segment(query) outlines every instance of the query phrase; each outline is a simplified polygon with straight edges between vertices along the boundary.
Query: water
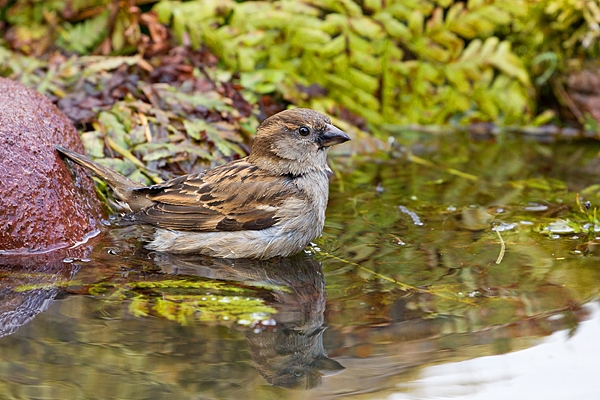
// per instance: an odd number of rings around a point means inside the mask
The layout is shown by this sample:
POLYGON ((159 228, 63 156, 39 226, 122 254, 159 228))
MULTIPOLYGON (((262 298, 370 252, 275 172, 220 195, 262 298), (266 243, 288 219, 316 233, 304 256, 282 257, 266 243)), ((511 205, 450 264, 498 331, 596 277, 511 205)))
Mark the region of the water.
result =
POLYGON ((399 149, 373 157, 333 158, 335 174, 324 235, 306 253, 290 259, 258 262, 217 260, 204 257, 178 257, 144 251, 136 228, 114 226, 111 231, 78 250, 27 258, 0 259, 0 326, 0 399, 93 399, 97 398, 168 399, 309 399, 322 398, 393 399, 599 398, 600 394, 592 378, 600 365, 598 350, 600 268, 597 235, 587 229, 594 224, 593 209, 599 204, 598 143, 543 144, 506 138, 493 142, 471 141, 457 136, 422 138, 407 151, 399 149), (590 203, 587 215, 576 203, 576 193, 590 203))
POLYGON ((583 307, 587 314, 586 321, 580 323, 576 331, 562 330, 541 339, 533 346, 506 354, 484 356, 462 361, 448 363, 424 368, 421 372, 419 378, 399 385, 405 393, 396 393, 388 398, 395 400, 424 398, 428 399, 453 397, 464 399, 510 399, 529 398, 552 399, 592 399, 598 397, 598 388, 596 383, 598 362, 589 354, 600 354, 600 344, 597 339, 600 332, 600 305, 595 301, 583 307))

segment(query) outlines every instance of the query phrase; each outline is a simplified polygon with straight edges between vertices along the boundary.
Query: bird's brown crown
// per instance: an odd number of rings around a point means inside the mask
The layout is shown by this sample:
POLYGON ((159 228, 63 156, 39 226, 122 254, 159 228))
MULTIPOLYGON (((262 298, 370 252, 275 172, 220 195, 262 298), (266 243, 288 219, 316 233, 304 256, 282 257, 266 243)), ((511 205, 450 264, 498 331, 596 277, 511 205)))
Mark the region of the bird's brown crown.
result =
POLYGON ((323 151, 329 146, 323 146, 323 136, 332 129, 338 130, 331 123, 330 117, 313 110, 300 108, 283 111, 267 119, 259 126, 249 159, 250 162, 262 169, 268 170, 279 175, 287 174, 300 175, 313 170, 326 169, 326 151, 323 151))
POLYGON ((304 108, 297 108, 295 109, 285 110, 268 118, 262 122, 257 131, 257 137, 261 135, 284 131, 291 132, 299 128, 304 125, 318 131, 325 129, 331 122, 330 118, 323 114, 313 110, 304 108))

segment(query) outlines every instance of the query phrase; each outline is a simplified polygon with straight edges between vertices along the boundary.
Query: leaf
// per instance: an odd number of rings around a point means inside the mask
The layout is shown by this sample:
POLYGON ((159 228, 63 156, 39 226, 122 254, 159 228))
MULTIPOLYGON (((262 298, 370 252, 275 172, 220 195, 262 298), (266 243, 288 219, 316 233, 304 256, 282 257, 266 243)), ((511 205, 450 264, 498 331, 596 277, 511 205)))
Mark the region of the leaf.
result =
POLYGON ((192 119, 184 119, 183 123, 187 133, 190 137, 196 140, 201 140, 201 134, 202 132, 206 133, 210 132, 214 134, 219 132, 206 121, 201 119, 192 119))
POLYGON ((208 9, 204 15, 189 15, 192 7, 182 6, 200 2, 170 3, 175 30, 185 32, 196 46, 207 45, 231 69, 248 72, 243 79, 253 76, 256 81, 248 81, 255 92, 245 94, 256 102, 256 93, 263 94, 280 90, 286 98, 301 106, 313 106, 326 110, 338 104, 361 116, 374 126, 383 121, 393 123, 448 123, 452 118, 488 121, 499 117, 501 122, 530 120, 532 115, 531 88, 529 73, 521 59, 511 50, 510 41, 489 35, 497 31, 506 35, 516 15, 523 15, 528 3, 517 0, 518 6, 504 0, 458 2, 447 0, 409 0, 398 2, 311 0, 305 1, 288 1, 227 3, 223 13, 214 1, 201 2, 208 9), (315 83, 323 87, 330 95, 312 98, 300 89, 315 83), (283 72, 283 78, 275 80, 255 74, 263 69, 283 72))
POLYGON ((123 65, 136 65, 140 60, 140 56, 120 57, 87 56, 79 58, 78 63, 86 66, 85 74, 92 75, 102 72, 115 70, 123 65))
POLYGON ((94 158, 104 158, 104 143, 103 138, 101 133, 97 131, 89 131, 81 134, 81 138, 85 148, 87 155, 94 158))
POLYGON ((522 63, 515 55, 511 53, 510 47, 510 43, 506 41, 499 42, 496 52, 488 57, 488 62, 508 75, 517 78, 524 86, 531 86, 529 76, 522 63))
POLYGON ((260 94, 265 94, 274 92, 279 85, 285 80, 285 72, 280 70, 261 69, 250 72, 245 72, 240 74, 240 85, 247 89, 260 94))
POLYGON ((354 32, 366 38, 371 40, 378 39, 382 38, 384 33, 380 25, 375 22, 370 18, 366 17, 357 17, 349 19, 349 25, 354 32))
POLYGON ((328 41, 327 43, 316 50, 322 57, 327 58, 331 58, 343 52, 346 48, 346 37, 342 35, 328 41))
POLYGON ((382 23, 388 35, 393 38, 398 39, 402 39, 403 41, 407 41, 411 39, 412 35, 411 30, 404 24, 393 17, 390 13, 386 12, 380 12, 373 16, 373 19, 382 23))
POLYGON ((129 148, 128 135, 123 124, 119 121, 117 117, 114 113, 104 111, 99 114, 98 120, 103 127, 107 135, 111 137, 117 144, 123 148, 129 148))
POLYGON ((424 26, 424 18, 423 13, 417 10, 414 10, 411 14, 408 20, 408 26, 413 35, 418 36, 416 37, 420 36, 423 30, 424 26))
POLYGON ((85 54, 96 48, 107 35, 108 33, 105 28, 107 24, 109 15, 109 11, 105 10, 93 18, 85 20, 75 25, 71 25, 65 24, 65 28, 61 33, 57 44, 67 50, 76 52, 80 54, 85 54))

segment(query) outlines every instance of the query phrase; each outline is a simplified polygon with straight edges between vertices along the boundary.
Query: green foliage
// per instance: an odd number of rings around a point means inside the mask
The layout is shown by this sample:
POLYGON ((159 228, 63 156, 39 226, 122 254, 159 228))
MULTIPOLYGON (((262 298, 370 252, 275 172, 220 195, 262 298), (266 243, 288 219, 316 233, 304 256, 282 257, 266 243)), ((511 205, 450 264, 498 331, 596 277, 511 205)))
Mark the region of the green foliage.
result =
POLYGON ((117 2, 110 0, 80 0, 66 1, 62 0, 42 1, 35 1, 17 0, 6 9, 5 20, 13 26, 9 29, 9 36, 13 37, 13 44, 24 52, 39 55, 43 54, 47 49, 56 46, 63 50, 80 54, 89 54, 95 51, 102 53, 117 53, 132 52, 140 37, 140 27, 136 14, 130 12, 131 2, 117 2), (99 45, 104 42, 102 49, 98 49, 99 45))
POLYGON ((183 3, 163 1, 154 7, 163 23, 171 23, 178 37, 188 36, 195 46, 208 45, 230 69, 248 72, 265 69, 285 72, 284 79, 274 84, 293 102, 319 109, 329 109, 332 100, 376 125, 383 123, 402 124, 446 124, 452 119, 459 122, 494 121, 506 124, 529 122, 533 114, 532 92, 528 73, 520 60, 512 51, 510 42, 492 36, 494 32, 509 25, 516 18, 523 17, 527 10, 525 1, 471 1, 467 3, 444 1, 365 1, 362 6, 355 2, 282 0, 273 2, 193 1, 183 3), (327 99, 308 96, 303 88, 316 83, 327 90, 327 99))
POLYGON ((535 55, 538 49, 540 53, 552 51, 560 58, 562 67, 566 66, 566 61, 574 58, 583 57, 591 59, 596 58, 600 55, 600 45, 598 41, 600 34, 598 27, 600 23, 600 7, 596 1, 574 0, 542 0, 534 3, 529 9, 528 20, 520 21, 523 33, 514 39, 522 41, 527 40, 529 55, 523 54, 527 59, 535 55))
MULTIPOLYGON (((169 163, 176 163, 187 172, 197 171, 205 167, 207 163, 214 162, 222 163, 235 155, 245 155, 246 151, 239 146, 244 142, 244 137, 238 133, 240 129, 235 124, 224 121, 216 121, 210 124, 199 116, 185 113, 183 109, 192 109, 201 105, 207 109, 225 116, 240 118, 239 112, 225 102, 226 99, 216 92, 206 93, 186 93, 175 88, 156 85, 152 89, 157 99, 161 99, 162 109, 157 109, 137 100, 127 99, 118 102, 108 111, 104 111, 99 114, 98 123, 93 125, 96 129, 95 134, 88 132, 83 136, 85 147, 91 151, 98 147, 97 142, 98 138, 104 138, 110 149, 131 162, 118 165, 111 165, 111 167, 137 181, 148 184, 162 181, 157 172, 169 163)), ((252 117, 253 126, 258 125, 252 117)))
POLYGON ((16 1, 11 7, 7 9, 5 15, 6 21, 14 25, 27 26, 36 25, 40 25, 49 19, 51 15, 63 11, 66 5, 66 2, 59 0, 55 0, 51 1, 16 1))
MULTIPOLYGON (((249 115, 252 108, 238 96, 236 102, 227 96, 228 92, 220 85, 227 85, 226 81, 209 81, 201 74, 192 71, 196 76, 187 77, 187 86, 178 81, 172 84, 154 83, 143 74, 147 73, 140 65, 150 69, 151 65, 138 57, 73 57, 69 59, 58 58, 49 62, 19 55, 0 47, 0 75, 18 80, 42 93, 61 99, 63 110, 74 119, 85 113, 87 123, 81 137, 87 153, 95 159, 136 181, 146 184, 156 183, 175 175, 202 171, 210 163, 221 164, 237 156, 244 156, 247 137, 245 133, 254 131, 258 124, 257 117, 249 115), (119 84, 111 89, 111 96, 106 96, 107 87, 115 82, 119 84), (205 90, 197 90, 198 85, 205 90)), ((162 59, 152 60, 158 68, 162 67, 162 59)), ((219 76, 206 68, 205 72, 219 76)))
MULTIPOLYGON (((539 86, 555 83, 556 72, 565 73, 575 60, 600 56, 598 44, 600 9, 596 2, 581 0, 473 0, 469 1, 433 0, 352 1, 316 0, 242 1, 224 0, 158 1, 151 13, 129 12, 131 3, 102 0, 80 0, 67 3, 59 0, 47 2, 16 0, 0 14, 8 23, 7 37, 11 45, 28 53, 40 54, 55 45, 68 52, 115 54, 142 51, 152 42, 165 50, 167 37, 157 35, 157 16, 178 39, 199 49, 206 45, 230 71, 240 72, 239 79, 247 99, 255 103, 261 95, 279 92, 291 103, 333 113, 338 105, 365 119, 376 132, 382 125, 435 124, 439 125, 491 121, 503 125, 545 123, 554 116, 547 111, 536 118, 535 92, 531 79, 539 86), (155 34, 142 39, 144 27, 155 34)), ((220 151, 235 153, 239 149, 222 147, 220 151)), ((147 0, 133 1, 141 6, 147 0)))
POLYGON ((104 11, 96 16, 81 23, 76 25, 66 24, 57 41, 57 45, 62 48, 81 54, 90 54, 101 42, 105 38, 107 34, 105 27, 108 21, 109 15, 109 11, 104 11))

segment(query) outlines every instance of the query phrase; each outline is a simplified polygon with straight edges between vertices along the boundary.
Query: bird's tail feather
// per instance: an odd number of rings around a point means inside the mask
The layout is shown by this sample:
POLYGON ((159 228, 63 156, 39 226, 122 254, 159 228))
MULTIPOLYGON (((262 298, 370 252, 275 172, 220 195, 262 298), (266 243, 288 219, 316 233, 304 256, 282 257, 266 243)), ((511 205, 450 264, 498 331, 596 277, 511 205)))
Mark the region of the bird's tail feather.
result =
POLYGON ((55 146, 56 150, 62 155, 85 168, 90 170, 99 177, 107 182, 108 184, 113 190, 117 198, 126 202, 130 200, 132 190, 144 187, 143 185, 132 180, 110 169, 109 168, 86 157, 61 146, 55 146))

